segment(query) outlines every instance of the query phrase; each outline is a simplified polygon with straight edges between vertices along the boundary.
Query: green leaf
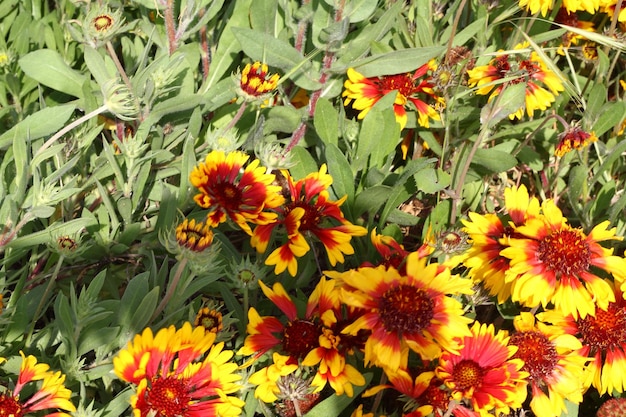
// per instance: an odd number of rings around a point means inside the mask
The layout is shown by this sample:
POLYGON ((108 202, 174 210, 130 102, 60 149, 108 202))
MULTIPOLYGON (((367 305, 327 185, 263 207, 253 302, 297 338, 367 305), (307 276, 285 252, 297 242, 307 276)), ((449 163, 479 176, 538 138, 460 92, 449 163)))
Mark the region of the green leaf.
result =
POLYGON ((622 120, 623 120, 626 113, 626 104, 622 100, 617 102, 612 102, 608 103, 603 107, 597 120, 593 125, 593 133, 598 137, 603 134, 619 125, 622 120))
POLYGON ((445 47, 434 46, 436 47, 430 47, 414 48, 399 50, 366 58, 353 63, 353 68, 365 77, 372 77, 376 76, 397 74, 414 71, 432 59, 440 55, 445 51, 445 47))
POLYGON ((354 174, 345 156, 336 145, 330 144, 325 145, 325 154, 328 166, 328 171, 333 179, 332 187, 335 192, 337 198, 340 199, 347 195, 348 208, 350 206, 354 198, 355 189, 354 188, 354 174))
POLYGON ((586 167, 579 165, 577 165, 573 167, 572 166, 569 176, 567 191, 568 198, 572 207, 576 207, 580 206, 579 199, 584 195, 586 195, 588 171, 586 167))
POLYGON ((278 132, 291 133, 295 131, 301 122, 302 118, 302 111, 290 106, 277 106, 271 108, 268 113, 263 128, 264 132, 266 135, 272 132, 278 132))
POLYGON ((104 85, 114 77, 109 73, 106 67, 105 62, 100 53, 89 45, 85 45, 84 59, 87 66, 93 77, 100 86, 104 85))
POLYGON ((414 177, 418 190, 428 194, 434 194, 442 190, 450 184, 450 175, 440 168, 437 169, 429 167, 418 172, 414 177))
POLYGON ((328 144, 338 145, 338 139, 339 125, 338 118, 339 116, 337 111, 329 100, 325 98, 320 98, 317 102, 314 117, 314 122, 315 131, 322 140, 324 142, 328 144))
POLYGON ((357 171, 366 167, 378 167, 382 166, 384 159, 390 155, 399 141, 400 126, 396 121, 393 106, 397 92, 393 91, 379 100, 365 116, 358 138, 355 157, 353 161, 354 166, 357 171))
POLYGON ((348 407, 369 384, 373 377, 373 373, 367 373, 363 375, 365 379, 365 384, 362 386, 355 386, 353 396, 349 397, 346 395, 332 395, 311 409, 306 415, 306 417, 320 417, 337 416, 341 414, 341 411, 348 407))
POLYGON ((0 135, 0 150, 4 150, 15 140, 24 140, 28 137, 31 141, 54 133, 63 128, 68 119, 72 116, 76 106, 72 104, 68 104, 45 108, 28 116, 19 123, 7 131, 0 135))
POLYGON ((78 232, 84 228, 88 228, 97 225, 97 221, 93 218, 84 217, 71 220, 67 222, 57 222, 50 225, 47 229, 21 236, 15 239, 8 244, 8 246, 15 249, 26 248, 43 244, 49 243, 51 239, 51 236, 61 233, 68 235, 71 235, 78 232))
POLYGON ((367 213, 371 217, 379 211, 379 210, 388 199, 391 193, 392 189, 391 187, 384 185, 377 185, 372 187, 368 188, 357 194, 353 207, 353 214, 356 218, 360 217, 363 213, 367 213))
POLYGON ((288 169, 290 173, 295 180, 303 179, 307 175, 311 173, 319 171, 317 164, 313 158, 310 152, 305 148, 300 146, 295 146, 290 152, 293 164, 295 165, 288 169))
POLYGON ((492 148, 478 148, 472 160, 472 164, 485 169, 490 172, 495 173, 505 172, 517 165, 517 159, 509 153, 504 151, 492 148))
POLYGON ((519 83, 517 84, 507 85, 499 96, 482 108, 480 118, 483 128, 491 128, 499 122, 520 109, 525 107, 525 83, 519 83))
POLYGON ((53 89, 75 97, 82 97, 83 93, 82 89, 84 84, 88 79, 85 75, 72 69, 58 52, 48 49, 41 49, 31 52, 24 56, 19 60, 19 64, 24 73, 38 82, 53 89))
POLYGON ((516 156, 519 161, 525 164, 534 171, 540 171, 544 169, 544 163, 543 159, 540 154, 535 151, 535 150, 528 146, 524 146, 519 151, 516 156))
POLYGON ((276 25, 275 22, 278 16, 277 12, 278 6, 277 0, 255 0, 251 5, 249 12, 251 27, 258 31, 272 35, 275 35, 275 29, 276 25))
POLYGON ((292 46, 286 42, 271 35, 246 28, 232 28, 233 31, 243 50, 248 56, 254 60, 263 62, 271 66, 280 68, 285 72, 289 72, 297 68, 296 72, 290 78, 300 87, 307 90, 315 90, 321 87, 320 83, 318 82, 319 76, 314 70, 309 59, 305 57, 292 46))

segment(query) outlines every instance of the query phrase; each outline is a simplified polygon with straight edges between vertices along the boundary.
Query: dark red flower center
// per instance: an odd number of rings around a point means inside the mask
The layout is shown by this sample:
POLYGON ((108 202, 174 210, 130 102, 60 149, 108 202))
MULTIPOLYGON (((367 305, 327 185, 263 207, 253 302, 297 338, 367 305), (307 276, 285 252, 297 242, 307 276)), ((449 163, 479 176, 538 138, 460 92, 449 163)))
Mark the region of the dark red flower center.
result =
POLYGON ((312 322, 298 319, 288 323, 285 327, 283 334, 283 349, 291 356, 295 358, 304 358, 310 351, 319 346, 319 336, 323 333, 319 326, 312 322))
POLYGON ((455 390, 464 391, 471 388, 479 388, 482 384, 485 371, 475 362, 473 360, 465 359, 456 364, 453 369, 452 376, 455 386, 455 390))
POLYGON ((387 93, 395 90, 405 97, 409 97, 415 93, 415 84, 413 79, 410 73, 405 74, 389 75, 381 77, 378 82, 379 86, 383 92, 387 93))
POLYGON ((500 78, 505 78, 510 70, 511 68, 509 61, 509 56, 507 55, 503 55, 494 59, 493 65, 495 68, 500 78))
POLYGON ((189 394, 189 388, 187 380, 170 377, 165 378, 156 378, 152 380, 152 385, 147 389, 144 400, 145 402, 145 410, 141 410, 141 415, 153 415, 156 417, 171 417, 186 416, 191 398, 189 394))
POLYGON ((379 302, 379 314, 385 328, 389 331, 401 333, 418 333, 429 325, 434 315, 434 302, 424 290, 410 285, 403 284, 388 290, 384 293, 379 302))
POLYGON ((572 229, 563 229, 555 232, 545 237, 539 244, 537 252, 537 257, 548 269, 554 271, 558 276, 578 276, 579 274, 588 270, 591 262, 591 251, 589 245, 580 231, 572 229))
POLYGON ((9 395, 0 394, 0 417, 19 417, 23 416, 22 407, 20 403, 13 397, 9 395))
MULTIPOLYGON (((436 378, 432 379, 428 387, 420 397, 419 399, 421 404, 427 404, 432 405, 434 409, 445 412, 448 408, 450 401, 450 395, 448 391, 444 388, 442 388, 443 381, 436 378)), ((439 413, 434 415, 440 415, 439 413)))
POLYGON ((297 207, 304 209, 304 214, 300 221, 299 231, 309 231, 314 229, 320 225, 322 214, 321 212, 322 208, 318 206, 305 203, 307 202, 295 202, 289 205, 286 209, 287 213, 297 207))
POLYGON ((510 344, 519 347, 513 358, 518 358, 523 360, 525 364, 523 369, 529 372, 531 378, 537 381, 542 381, 547 379, 552 373, 558 361, 558 357, 556 349, 553 343, 542 333, 535 331, 526 331, 522 332, 518 332, 512 335, 509 342, 510 344))
POLYGON ((587 345, 591 347, 592 352, 604 351, 610 348, 621 348, 626 340, 626 308, 615 303, 610 303, 607 310, 596 309, 595 316, 588 316, 578 321, 578 325, 583 341, 583 345, 587 345))

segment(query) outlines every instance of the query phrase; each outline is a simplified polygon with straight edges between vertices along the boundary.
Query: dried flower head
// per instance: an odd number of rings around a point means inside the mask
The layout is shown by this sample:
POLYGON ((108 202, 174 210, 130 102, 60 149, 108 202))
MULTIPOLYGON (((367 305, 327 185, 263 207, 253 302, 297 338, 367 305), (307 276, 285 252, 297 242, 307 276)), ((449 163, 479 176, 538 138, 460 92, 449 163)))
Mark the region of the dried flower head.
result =
POLYGON ((575 123, 558 135, 559 142, 558 143, 555 150, 555 155, 558 157, 562 157, 567 153, 575 149, 580 150, 598 139, 593 132, 589 133, 581 129, 579 124, 575 123))

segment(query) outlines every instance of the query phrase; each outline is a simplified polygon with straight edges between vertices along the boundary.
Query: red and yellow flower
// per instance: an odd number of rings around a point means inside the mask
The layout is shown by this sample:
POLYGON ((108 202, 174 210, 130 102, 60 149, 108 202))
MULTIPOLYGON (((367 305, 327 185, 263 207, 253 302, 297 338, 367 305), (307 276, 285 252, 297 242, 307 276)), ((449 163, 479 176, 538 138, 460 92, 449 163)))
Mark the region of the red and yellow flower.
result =
POLYGON ((513 357, 518 348, 508 344, 509 340, 508 333, 502 329, 496 333, 493 325, 482 324, 475 322, 471 329, 471 335, 463 337, 458 343, 463 347, 457 352, 444 352, 439 361, 436 374, 452 392, 452 397, 457 401, 467 403, 470 408, 484 417, 488 416, 492 410, 497 416, 501 413, 508 414, 511 409, 520 408, 526 397, 527 373, 522 371, 523 361, 513 357))
POLYGON ((536 321, 534 315, 528 312, 523 312, 513 320, 516 331, 511 336, 508 344, 518 347, 517 351, 513 357, 521 359, 525 362, 522 370, 529 373, 528 381, 531 389, 531 397, 530 406, 534 414, 538 417, 557 417, 566 411, 565 399, 575 404, 581 403, 584 390, 582 381, 583 369, 588 359, 580 354, 581 343, 574 335, 566 333, 562 327, 552 326, 536 321))
POLYGON ((350 243, 352 236, 364 236, 368 231, 360 226, 354 225, 343 216, 340 207, 345 200, 345 196, 338 201, 331 201, 328 189, 332 183, 332 178, 326 171, 326 165, 322 165, 319 172, 309 174, 303 179, 296 181, 290 175, 286 176, 289 192, 289 196, 282 206, 277 208, 278 218, 275 222, 260 225, 256 227, 252 236, 251 243, 260 253, 265 252, 274 230, 280 225, 284 229, 287 241, 272 252, 264 262, 268 265, 275 265, 275 273, 279 274, 286 270, 294 277, 298 271, 297 258, 304 256, 310 250, 310 246, 306 238, 312 236, 318 239, 324 246, 331 266, 344 262, 344 255, 354 254, 354 249, 350 243))
POLYGON ((347 74, 348 78, 343 85, 345 89, 342 95, 345 99, 344 105, 351 104, 354 109, 360 111, 358 118, 362 120, 375 104, 383 97, 392 92, 397 92, 394 104, 394 111, 397 121, 403 129, 406 125, 408 119, 406 109, 412 104, 417 113, 417 120, 420 126, 429 128, 429 120, 440 120, 440 116, 435 108, 435 104, 442 103, 443 99, 435 94, 431 77, 427 75, 429 71, 433 71, 436 67, 433 60, 417 69, 413 74, 409 73, 382 76, 378 77, 367 78, 352 68, 348 69, 347 74), (432 105, 425 102, 430 101, 432 105))
MULTIPOLYGON (((59 372, 51 372, 47 364, 37 363, 37 359, 33 355, 25 356, 21 351, 22 361, 17 382, 12 390, 6 390, 0 393, 0 415, 6 416, 20 417, 48 409, 45 415, 55 417, 70 417, 69 412, 75 412, 76 408, 70 400, 71 391, 64 386, 65 376, 59 372), (33 393, 27 395, 31 387, 33 387, 33 393), (38 388, 34 388, 38 382, 35 381, 40 381, 38 388), (28 387, 25 391, 23 387, 28 387)), ((0 362, 4 362, 4 358, 0 358, 0 362)))
POLYGON ((565 315, 560 312, 551 310, 538 314, 538 318, 563 328, 566 333, 576 335, 582 344, 582 348, 577 352, 580 356, 592 359, 584 369, 584 373, 582 379, 585 389, 594 386, 600 394, 626 391, 626 302, 623 291, 615 285, 610 283, 615 301, 610 302, 605 309, 596 309, 595 316, 589 315, 583 318, 570 315, 565 315))
MULTIPOLYGON (((315 369, 315 375, 311 384, 316 387, 316 392, 322 390, 328 382, 338 395, 353 396, 353 385, 364 385, 365 381, 360 372, 346 361, 346 356, 351 353, 348 336, 345 341, 340 333, 343 324, 339 322, 342 317, 338 294, 333 282, 322 277, 308 300, 304 318, 299 318, 296 305, 280 283, 275 283, 271 289, 259 280, 262 291, 284 314, 287 319, 286 323, 273 316, 261 317, 254 307, 250 308, 248 316, 247 336, 239 353, 259 357, 266 352, 274 349, 289 359, 288 364, 298 364, 315 369)), ((282 376, 274 373, 275 377, 282 376)))
POLYGON ((249 223, 264 225, 275 221, 277 214, 269 211, 283 204, 284 200, 280 193, 281 187, 272 184, 276 176, 267 173, 265 168, 259 166, 259 160, 255 160, 246 165, 250 155, 237 151, 231 152, 227 154, 222 151, 212 151, 206 157, 204 162, 198 164, 190 174, 190 182, 199 189, 199 194, 195 195, 194 199, 199 206, 209 210, 207 217, 207 225, 214 227, 224 222, 229 218, 247 233, 252 234, 249 223))
POLYGON ((462 305, 453 296, 472 293, 471 281, 452 275, 448 269, 437 264, 426 265, 426 258, 420 258, 418 252, 413 252, 407 258, 405 275, 391 267, 365 267, 340 274, 340 279, 344 284, 342 288, 342 301, 350 308, 362 309, 362 315, 344 329, 343 333, 354 335, 363 330, 372 331, 364 346, 365 354, 365 363, 380 366, 391 373, 407 366, 409 349, 415 351, 425 360, 431 360, 440 356, 443 349, 455 351, 459 348, 456 336, 469 334, 467 324, 472 321, 463 316, 462 305))
MULTIPOLYGON (((469 76, 468 85, 472 87, 477 87, 476 94, 489 95, 489 102, 500 94, 507 84, 517 84, 522 82, 526 84, 525 105, 508 115, 510 119, 521 119, 525 109, 528 116, 532 117, 535 110, 545 111, 555 100, 555 96, 564 90, 563 84, 557 75, 551 71, 534 50, 525 59, 523 53, 509 54, 503 54, 492 59, 488 65, 478 66, 467 71, 469 76)), ((528 48, 528 43, 516 45, 515 50, 528 48)))
POLYGON ((510 260, 502 255, 501 251, 508 246, 509 238, 516 236, 515 227, 524 224, 527 219, 538 216, 540 211, 540 202, 535 198, 530 198, 527 188, 522 185, 518 187, 506 188, 504 192, 504 205, 507 215, 498 215, 490 213, 483 215, 473 212, 469 212, 469 220, 462 221, 465 226, 464 230, 469 236, 472 242, 471 248, 467 251, 467 255, 463 262, 465 266, 469 268, 469 275, 475 282, 482 283, 492 296, 497 296, 498 302, 503 303, 511 297, 511 282, 505 280, 506 273, 510 267, 510 260))
POLYGON ((593 315, 597 306, 602 309, 606 309, 609 303, 615 300, 613 292, 607 282, 597 275, 595 268, 611 273, 622 283, 626 272, 626 259, 613 255, 613 250, 602 247, 599 242, 610 240, 618 240, 615 229, 608 229, 609 221, 598 224, 588 235, 581 230, 570 226, 560 210, 552 200, 546 200, 541 204, 542 215, 528 220, 522 225, 515 228, 515 232, 520 235, 509 239, 509 246, 499 253, 510 260, 510 267, 506 274, 506 282, 512 282, 512 299, 530 307, 545 306, 551 303, 565 314, 571 314, 575 317, 593 315))
POLYGON ((230 361, 233 355, 233 351, 223 350, 224 343, 214 344, 216 334, 201 327, 193 327, 187 322, 179 330, 172 326, 159 330, 155 336, 149 327, 137 335, 113 360, 115 373, 120 379, 135 385, 135 393, 130 400, 135 417, 159 416, 164 417, 188 417, 215 416, 234 417, 240 415, 244 402, 234 395, 241 387, 236 383, 241 377, 236 373, 238 365, 230 361))
POLYGON ((280 76, 277 74, 270 74, 267 64, 258 61, 251 64, 247 64, 242 71, 234 76, 237 94, 248 102, 252 101, 263 102, 269 99, 276 90, 280 76))

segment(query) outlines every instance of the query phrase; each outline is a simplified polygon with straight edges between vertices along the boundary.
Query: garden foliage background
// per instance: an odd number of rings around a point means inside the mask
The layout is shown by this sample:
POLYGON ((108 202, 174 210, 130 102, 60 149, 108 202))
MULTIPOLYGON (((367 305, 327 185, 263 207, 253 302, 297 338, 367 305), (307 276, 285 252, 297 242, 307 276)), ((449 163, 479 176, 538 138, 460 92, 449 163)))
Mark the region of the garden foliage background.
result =
POLYGON ((625 389, 623 357, 603 369, 609 351, 623 352, 624 342, 583 350, 583 336, 552 317, 549 347, 566 372, 535 374, 508 343, 508 336, 535 322, 519 313, 574 313, 570 320, 598 317, 597 311, 620 311, 606 320, 615 335, 626 330, 620 285, 624 278, 624 156, 624 30, 619 2, 530 0, 529 4, 506 0, 406 1, 378 0, 139 0, 118 2, 7 0, 0 2, 0 285, 3 303, 0 325, 1 380, 0 415, 51 414, 50 409, 77 416, 162 415, 365 415, 523 415, 594 415, 599 406, 625 389), (502 364, 480 364, 482 375, 472 374, 465 389, 453 365, 473 337, 505 354, 502 364), (166 387, 181 399, 180 410, 156 405, 158 378, 180 381, 166 387), (305 340, 309 330, 316 336, 310 344, 295 348, 286 339, 295 335, 305 340), (502 379, 492 387, 470 381, 491 373, 502 379), (562 232, 574 241, 546 239, 545 231, 562 232), (251 199, 240 205, 225 197, 247 193, 251 199), (549 391, 552 405, 529 403, 549 391), (551 259, 545 257, 544 241, 557 248, 551 259), (428 386, 440 393, 439 402, 425 395, 428 386), (600 367, 605 379, 582 376, 600 367), (469 330, 474 319, 494 327, 469 330), (434 302, 446 304, 433 320, 434 302), (195 333, 183 323, 207 326, 195 333), (577 340, 559 345, 565 333, 577 340), (29 400, 38 391, 46 400, 29 400))

